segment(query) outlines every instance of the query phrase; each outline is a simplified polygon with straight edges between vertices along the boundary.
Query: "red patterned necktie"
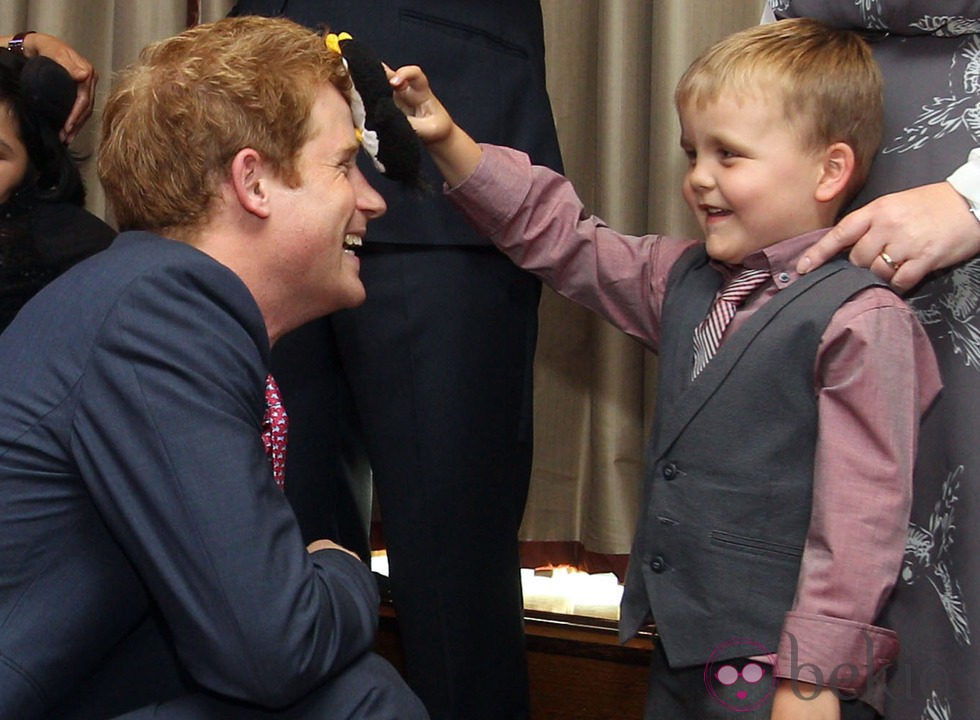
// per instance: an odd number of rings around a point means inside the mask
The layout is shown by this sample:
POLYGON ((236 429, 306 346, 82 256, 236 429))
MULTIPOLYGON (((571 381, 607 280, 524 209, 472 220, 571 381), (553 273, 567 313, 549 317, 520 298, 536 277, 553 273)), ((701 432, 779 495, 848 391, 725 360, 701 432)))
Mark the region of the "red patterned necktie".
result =
POLYGON ((698 376, 718 350, 725 330, 733 318, 738 307, 771 276, 768 270, 751 270, 747 269, 734 276, 724 288, 714 302, 707 316, 696 328, 694 334, 694 360, 692 372, 692 380, 698 376))
POLYGON ((272 466, 273 476, 280 489, 284 489, 284 479, 288 425, 288 418, 281 400, 279 389, 272 375, 270 373, 266 378, 265 393, 266 406, 263 421, 262 436, 266 451, 272 466))

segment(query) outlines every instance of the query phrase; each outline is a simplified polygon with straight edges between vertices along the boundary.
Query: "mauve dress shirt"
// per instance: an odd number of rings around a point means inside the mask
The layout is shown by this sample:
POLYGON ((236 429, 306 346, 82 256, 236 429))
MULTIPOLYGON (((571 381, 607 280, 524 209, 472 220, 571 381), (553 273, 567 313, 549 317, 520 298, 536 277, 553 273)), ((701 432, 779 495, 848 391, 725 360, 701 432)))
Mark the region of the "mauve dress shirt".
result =
MULTIPOLYGON (((794 605, 785 615, 781 645, 775 660, 775 674, 848 690, 862 688, 871 673, 893 660, 899 647, 893 631, 873 625, 892 590, 902 565, 911 500, 911 487, 919 420, 942 386, 929 339, 903 300, 886 288, 871 286, 846 301, 833 316, 822 337, 814 367, 814 389, 818 405, 818 439, 814 465, 813 506, 794 605)), ((591 309, 655 352, 659 344, 662 306, 669 272, 680 255, 696 241, 659 235, 629 236, 612 231, 601 219, 588 216, 568 179, 531 163, 523 153, 485 144, 483 157, 475 173, 447 193, 474 224, 518 265, 536 274, 559 293, 591 309)), ((825 231, 821 230, 777 243, 744 259, 745 267, 768 268, 773 278, 741 306, 721 342, 767 301, 798 278, 794 265, 801 254, 825 231)), ((717 264, 723 275, 734 270, 717 264)))

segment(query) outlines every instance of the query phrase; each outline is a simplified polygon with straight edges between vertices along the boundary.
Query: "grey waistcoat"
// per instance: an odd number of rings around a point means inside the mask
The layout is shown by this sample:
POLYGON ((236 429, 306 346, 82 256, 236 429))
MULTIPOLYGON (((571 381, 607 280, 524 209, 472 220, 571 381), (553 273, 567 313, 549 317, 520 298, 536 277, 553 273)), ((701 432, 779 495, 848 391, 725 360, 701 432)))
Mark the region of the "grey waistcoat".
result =
POLYGON ((817 413, 813 369, 820 339, 832 315, 853 293, 881 281, 843 260, 835 260, 780 291, 731 336, 695 381, 690 381, 693 328, 705 317, 722 280, 699 244, 686 253, 672 269, 665 298, 656 414, 646 456, 643 506, 631 553, 621 610, 620 635, 625 640, 652 616, 671 667, 686 667, 726 658, 720 647, 737 638, 728 657, 744 655, 746 639, 775 653, 785 613, 792 606, 810 514, 817 413))

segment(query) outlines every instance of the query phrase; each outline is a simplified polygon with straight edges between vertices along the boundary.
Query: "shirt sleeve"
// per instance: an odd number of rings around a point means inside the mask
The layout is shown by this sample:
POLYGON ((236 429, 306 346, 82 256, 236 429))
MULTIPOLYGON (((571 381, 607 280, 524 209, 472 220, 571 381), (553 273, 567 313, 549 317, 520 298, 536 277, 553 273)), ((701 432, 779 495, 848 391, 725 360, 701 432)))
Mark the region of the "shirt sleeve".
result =
POLYGON ((949 176, 947 180, 959 194, 963 196, 970 204, 972 208, 980 208, 980 148, 975 148, 970 153, 967 161, 949 176))
POLYGON ((898 644, 894 631, 874 625, 897 580, 901 567, 910 512, 912 480, 919 421, 941 386, 931 344, 908 307, 888 290, 874 287, 858 294, 834 315, 821 341, 817 359, 818 429, 811 521, 804 549, 794 608, 785 617, 775 674, 859 694, 869 680, 896 657, 898 644))
POLYGON ((279 707, 299 699, 372 645, 377 619, 378 591, 369 570, 354 558, 336 550, 307 554, 289 504, 274 482, 260 435, 263 409, 264 357, 242 317, 250 307, 253 327, 258 312, 244 286, 230 293, 227 276, 173 271, 138 280, 123 295, 103 327, 97 347, 79 385, 72 431, 73 456, 98 508, 164 616, 181 659, 196 681, 215 692, 268 707, 279 707))
POLYGON ((569 179, 544 167, 532 165, 524 152, 483 144, 483 156, 474 174, 447 193, 477 230, 493 241, 516 265, 535 274, 558 293, 598 313, 621 330, 655 351, 659 343, 661 310, 670 269, 682 253, 695 242, 660 235, 630 236, 612 230, 600 219, 586 212, 569 179))

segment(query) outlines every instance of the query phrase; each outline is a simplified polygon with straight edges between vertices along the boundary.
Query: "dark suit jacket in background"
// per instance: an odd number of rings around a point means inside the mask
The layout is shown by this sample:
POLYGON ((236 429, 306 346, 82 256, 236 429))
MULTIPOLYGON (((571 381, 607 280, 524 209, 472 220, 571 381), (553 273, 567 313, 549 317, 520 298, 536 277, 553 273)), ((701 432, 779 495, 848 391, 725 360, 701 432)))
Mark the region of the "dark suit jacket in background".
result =
MULTIPOLYGON (((368 295, 364 306, 307 326, 277 343, 272 363, 290 416, 291 439, 286 488, 309 538, 326 533, 367 554, 365 527, 350 527, 356 512, 349 488, 363 498, 365 480, 349 476, 367 465, 356 450, 366 448, 379 503, 409 681, 436 720, 508 720, 527 716, 528 705, 517 535, 527 494, 532 450, 532 369, 540 288, 536 279, 518 269, 473 231, 441 193, 442 180, 427 156, 423 165, 432 192, 420 198, 380 175, 365 161, 360 166, 388 203, 387 215, 369 224, 360 270, 368 295)), ((539 2, 529 0, 241 0, 233 12, 284 15, 310 27, 346 31, 370 46, 387 65, 419 64, 458 123, 478 140, 506 144, 527 151, 535 162, 561 170, 557 137, 545 84, 543 27, 539 2)))

